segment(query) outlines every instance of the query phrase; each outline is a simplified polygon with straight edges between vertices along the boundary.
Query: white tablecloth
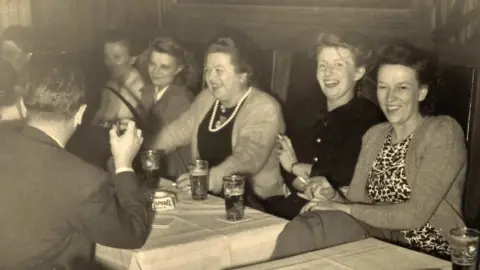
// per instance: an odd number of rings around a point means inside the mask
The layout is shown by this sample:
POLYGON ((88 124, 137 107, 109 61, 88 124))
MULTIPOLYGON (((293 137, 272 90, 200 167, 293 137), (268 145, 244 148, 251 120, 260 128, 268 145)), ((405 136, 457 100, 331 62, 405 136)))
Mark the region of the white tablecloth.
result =
POLYGON ((178 269, 222 269, 265 261, 269 259, 274 248, 278 234, 280 233, 287 221, 249 208, 246 209, 244 221, 234 224, 219 220, 225 217, 225 208, 223 199, 211 196, 204 202, 200 203, 191 200, 188 194, 179 194, 179 202, 176 209, 157 213, 157 217, 171 217, 175 220, 166 228, 153 228, 145 246, 138 250, 124 250, 97 245, 96 254, 97 260, 114 269, 143 270, 178 269))
POLYGON ((420 253, 387 243, 373 238, 367 239, 338 246, 323 250, 311 252, 280 260, 263 263, 246 267, 236 268, 243 270, 268 270, 272 269, 295 270, 319 269, 326 270, 340 269, 345 270, 371 270, 375 269, 390 270, 413 270, 428 269, 432 270, 451 269, 451 263, 431 256, 420 253))

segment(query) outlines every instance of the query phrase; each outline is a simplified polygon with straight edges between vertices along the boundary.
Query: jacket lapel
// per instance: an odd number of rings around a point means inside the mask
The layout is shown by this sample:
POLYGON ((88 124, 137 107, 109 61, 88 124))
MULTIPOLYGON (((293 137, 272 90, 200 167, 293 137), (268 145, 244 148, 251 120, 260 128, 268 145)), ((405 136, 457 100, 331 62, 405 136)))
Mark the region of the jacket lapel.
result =
POLYGON ((155 101, 151 109, 151 112, 156 115, 160 115, 167 109, 169 101, 175 90, 176 90, 174 85, 173 85, 168 86, 168 87, 163 95, 159 101, 155 101))

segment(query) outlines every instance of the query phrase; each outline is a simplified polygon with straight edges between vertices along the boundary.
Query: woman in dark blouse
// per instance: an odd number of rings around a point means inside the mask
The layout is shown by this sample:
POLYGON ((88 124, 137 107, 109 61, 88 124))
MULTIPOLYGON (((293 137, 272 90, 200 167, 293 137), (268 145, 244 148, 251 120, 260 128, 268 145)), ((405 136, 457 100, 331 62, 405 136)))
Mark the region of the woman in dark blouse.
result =
POLYGON ((296 192, 302 192, 304 187, 308 199, 314 197, 312 193, 319 187, 331 186, 336 190, 349 185, 360 150, 362 137, 368 128, 383 120, 383 116, 380 110, 370 101, 358 96, 355 89, 358 81, 362 79, 366 71, 366 64, 371 52, 362 41, 361 36, 353 33, 321 33, 318 38, 316 45, 317 79, 327 102, 327 111, 316 123, 309 134, 302 139, 311 141, 303 144, 310 148, 313 156, 299 161, 289 138, 285 136, 279 136, 279 159, 284 170, 287 184, 292 194, 287 197, 279 196, 269 199, 269 211, 273 214, 289 219, 294 218, 308 201, 298 196, 296 192))
MULTIPOLYGON (((247 176, 246 191, 246 204, 262 210, 263 199, 273 196, 283 194, 283 180, 280 175, 279 164, 276 154, 276 135, 284 132, 284 123, 280 106, 274 98, 253 86, 251 80, 253 73, 253 68, 248 56, 249 51, 243 34, 231 32, 217 36, 209 45, 206 52, 205 69, 204 75, 207 88, 200 92, 195 99, 190 108, 174 121, 161 130, 157 138, 156 147, 168 153, 190 142, 193 159, 199 158, 208 161, 210 166, 209 179, 209 190, 212 194, 221 195, 223 176, 240 173, 247 176)), ((177 188, 186 188, 189 184, 189 173, 180 176, 177 180, 177 188)))

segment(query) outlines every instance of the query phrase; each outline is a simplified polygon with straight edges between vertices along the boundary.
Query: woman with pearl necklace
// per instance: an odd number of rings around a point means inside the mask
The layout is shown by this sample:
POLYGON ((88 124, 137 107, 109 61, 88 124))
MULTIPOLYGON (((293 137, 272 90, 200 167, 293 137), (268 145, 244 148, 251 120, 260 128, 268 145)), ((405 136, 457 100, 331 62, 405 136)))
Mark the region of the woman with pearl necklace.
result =
MULTIPOLYGON (((219 35, 210 44, 207 49, 204 74, 207 87, 198 95, 189 110, 183 114, 159 133, 156 142, 156 147, 167 152, 172 151, 178 147, 191 143, 192 157, 207 160, 210 166, 209 183, 209 190, 212 194, 221 195, 223 176, 240 173, 247 176, 247 205, 249 196, 260 203, 253 207, 261 208, 261 201, 272 196, 283 194, 282 186, 283 182, 279 168, 279 163, 275 152, 277 134, 284 132, 284 122, 279 103, 272 97, 266 93, 259 90, 251 84, 253 69, 244 50, 243 44, 244 38, 235 39, 232 35, 219 35)), ((183 174, 177 178, 177 187, 182 188, 188 187, 189 174, 183 174)))

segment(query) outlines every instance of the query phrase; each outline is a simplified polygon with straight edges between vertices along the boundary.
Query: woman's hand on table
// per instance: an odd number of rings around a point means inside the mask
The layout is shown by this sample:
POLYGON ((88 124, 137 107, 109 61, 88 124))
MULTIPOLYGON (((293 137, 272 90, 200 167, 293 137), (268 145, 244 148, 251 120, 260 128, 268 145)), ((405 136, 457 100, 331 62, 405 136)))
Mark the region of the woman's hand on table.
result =
POLYGON ((334 198, 336 194, 336 192, 329 183, 327 179, 325 177, 321 176, 316 176, 318 177, 313 177, 308 180, 308 184, 304 192, 306 198, 311 201, 321 201, 330 200, 334 198))
POLYGON ((342 211, 347 213, 350 214, 351 206, 347 204, 345 204, 329 201, 312 201, 308 203, 301 209, 300 213, 303 213, 313 211, 342 211))
POLYGON ((176 181, 176 185, 177 189, 179 189, 183 191, 186 191, 190 189, 190 174, 188 173, 184 173, 178 177, 176 181))
POLYGON ((298 192, 304 192, 310 181, 302 177, 298 177, 298 176, 293 180, 292 185, 298 192))

